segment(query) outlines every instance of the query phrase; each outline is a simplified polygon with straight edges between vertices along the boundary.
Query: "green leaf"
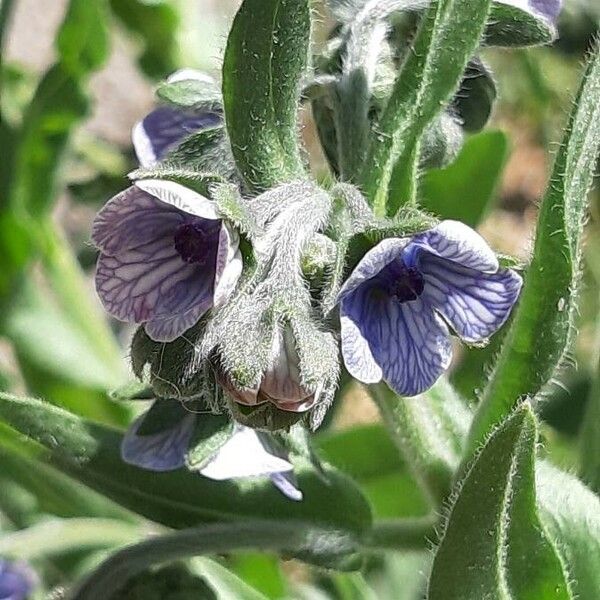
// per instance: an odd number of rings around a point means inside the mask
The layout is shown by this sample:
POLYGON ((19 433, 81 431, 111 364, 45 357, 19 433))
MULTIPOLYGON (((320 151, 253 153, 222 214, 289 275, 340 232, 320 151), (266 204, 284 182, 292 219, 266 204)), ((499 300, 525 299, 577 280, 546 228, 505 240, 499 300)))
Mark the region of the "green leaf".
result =
POLYGON ((414 46, 408 54, 383 114, 376 128, 378 133, 372 140, 362 176, 362 189, 370 199, 378 216, 395 215, 399 207, 411 199, 411 189, 414 185, 419 141, 426 128, 457 90, 468 62, 475 52, 483 33, 491 0, 441 0, 431 5, 424 16, 414 46))
POLYGON ((187 527, 209 522, 243 518, 296 519, 360 532, 369 526, 371 517, 368 504, 354 483, 331 467, 325 467, 323 473, 316 470, 305 457, 293 456, 299 488, 305 493, 303 502, 292 502, 275 489, 268 478, 248 480, 213 481, 183 469, 167 473, 157 473, 137 468, 123 463, 120 457, 121 435, 116 431, 84 420, 41 401, 0 394, 0 417, 8 424, 45 448, 38 450, 40 459, 126 507, 148 518, 175 528, 187 527))
POLYGON ((470 456, 495 425, 505 417, 522 397, 536 395, 555 373, 570 345, 576 305, 583 224, 588 204, 587 200, 600 146, 600 54, 597 50, 590 61, 562 144, 555 161, 552 177, 540 209, 533 257, 513 320, 469 433, 468 452, 470 456))
POLYGON ((106 23, 106 7, 104 1, 92 2, 85 0, 71 0, 68 7, 64 21, 57 38, 57 48, 61 58, 61 62, 66 70, 74 76, 84 76, 88 73, 99 68, 104 62, 108 55, 109 47, 108 31, 106 23))
POLYGON ((418 517, 427 515, 430 510, 429 502, 402 460, 397 448, 381 424, 372 424, 334 432, 329 431, 318 436, 316 441, 320 454, 324 459, 349 475, 359 483, 364 493, 370 501, 376 518, 418 517), (400 495, 397 490, 403 490, 400 495))
POLYGON ((485 33, 484 44, 491 46, 506 46, 510 47, 548 44, 554 40, 557 34, 556 28, 551 22, 539 15, 519 7, 496 1, 492 5, 489 17, 489 22, 485 33))
POLYGON ((223 66, 223 93, 226 122, 232 149, 238 168, 249 185, 258 192, 283 182, 303 177, 304 171, 299 149, 297 116, 300 80, 307 66, 310 32, 310 9, 308 0, 244 0, 236 16, 228 39, 223 66))
POLYGON ((267 596, 252 587, 247 583, 236 575, 214 560, 202 557, 193 559, 192 564, 193 569, 205 580, 215 593, 218 600, 267 600, 267 596))
POLYGON ((319 529, 312 524, 303 522, 263 520, 232 523, 216 523, 160 536, 123 549, 109 558, 76 589, 71 596, 73 600, 106 600, 129 579, 153 564, 179 559, 198 554, 221 554, 237 550, 256 549, 282 551, 296 556, 307 557, 318 563, 331 565, 334 557, 345 557, 357 551, 357 542, 352 536, 334 529, 319 529))
POLYGON ((491 206, 507 157, 508 144, 506 135, 499 131, 487 131, 470 137, 466 142, 454 163, 443 169, 428 171, 423 179, 420 190, 420 201, 424 208, 443 219, 453 219, 461 221, 472 227, 477 226, 491 206))
POLYGON ((281 564, 277 556, 257 552, 252 553, 244 553, 231 557, 227 562, 228 567, 239 577, 245 582, 268 597, 274 600, 286 597, 287 587, 287 583, 281 568, 281 564))
POLYGON ((369 390, 377 403, 389 433, 403 456, 405 462, 413 472, 434 506, 439 506, 449 493, 455 469, 459 463, 462 452, 464 438, 470 422, 470 413, 465 404, 446 379, 442 378, 427 392, 412 398, 399 397, 384 384, 370 386, 369 390))
POLYGON ((26 529, 2 536, 0 540, 0 555, 28 561, 81 550, 90 550, 100 548, 113 548, 138 541, 144 535, 141 526, 118 520, 93 518, 72 518, 70 519, 52 519, 44 520, 26 529))
POLYGON ((449 512, 448 519, 435 555, 428 590, 428 600, 503 599, 517 598, 521 600, 571 599, 565 575, 555 548, 541 524, 536 509, 535 480, 535 457, 536 431, 535 418, 528 404, 524 404, 494 432, 462 481, 457 487, 457 495, 449 512))
POLYGON ((234 430, 234 424, 231 420, 228 415, 218 415, 206 414, 199 419, 186 456, 186 465, 193 470, 201 470, 208 462, 231 437, 234 430))
POLYGON ((596 600, 600 589, 600 506, 600 499, 574 476, 563 472, 543 460, 537 463, 536 474, 537 495, 541 522, 548 534, 553 540, 569 575, 572 595, 579 600, 596 600))
POLYGON ((156 79, 161 79, 172 73, 178 66, 177 55, 178 51, 177 38, 177 31, 180 19, 178 14, 170 2, 163 0, 110 0, 110 6, 113 13, 130 32, 137 35, 143 47, 139 60, 142 70, 149 76, 156 79))
POLYGON ((36 511, 47 513, 62 517, 96 517, 125 520, 134 520, 134 515, 126 511, 106 498, 81 485, 55 469, 34 459, 15 452, 15 448, 9 450, 14 443, 17 434, 5 426, 0 426, 0 445, 8 449, 0 448, 0 461, 2 465, 2 475, 14 482, 27 491, 36 499, 36 511))
POLYGON ((597 372, 588 395, 586 411, 582 423, 580 451, 580 469, 582 479, 596 492, 600 494, 600 376, 597 372))

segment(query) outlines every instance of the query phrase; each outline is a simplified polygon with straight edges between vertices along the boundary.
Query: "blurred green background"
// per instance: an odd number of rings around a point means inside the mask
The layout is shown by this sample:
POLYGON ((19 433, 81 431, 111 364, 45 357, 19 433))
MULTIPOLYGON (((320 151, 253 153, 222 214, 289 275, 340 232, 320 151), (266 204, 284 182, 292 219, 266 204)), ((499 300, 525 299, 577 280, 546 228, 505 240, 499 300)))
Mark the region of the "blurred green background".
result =
MULTIPOLYGON (((155 84, 179 67, 195 67, 217 76, 230 22, 239 2, 232 0, 112 0, 108 2, 70 3, 72 12, 66 20, 67 0, 3 0, 0 6, 2 33, 0 151, 0 390, 42 397, 75 413, 119 427, 130 422, 132 409, 111 399, 110 392, 131 379, 127 358, 131 328, 107 319, 95 295, 92 280, 96 253, 89 240, 91 219, 105 201, 128 184, 125 175, 136 166, 130 140, 131 127, 153 107, 155 84)), ((600 6, 596 0, 567 0, 559 25, 561 39, 551 47, 523 50, 486 49, 483 56, 495 75, 499 95, 487 130, 468 139, 457 161, 444 170, 427 173, 424 186, 427 205, 445 216, 463 218, 461 208, 496 250, 528 261, 538 202, 546 185, 550 166, 580 74, 583 57, 597 28, 600 6)), ((583 292, 576 348, 543 408, 545 452, 560 466, 575 470, 578 460, 578 437, 590 393, 600 393, 596 381, 600 348, 600 206, 596 192, 588 225, 583 292)), ((351 387, 338 402, 318 437, 324 456, 361 480, 380 517, 418 514, 425 501, 411 493, 393 494, 403 482, 395 449, 379 431, 377 410, 360 390, 351 387), (348 427, 356 433, 350 453, 344 440, 348 427), (367 447, 373 463, 360 462, 367 447)), ((92 497, 82 491, 81 505, 66 509, 60 495, 69 488, 69 498, 78 498, 78 487, 62 478, 55 480, 18 454, 18 440, 0 423, 0 551, 2 534, 44 522, 53 515, 85 517, 92 497)), ((283 565, 288 580, 281 577, 281 564, 270 556, 242 555, 228 563, 238 575, 270 597, 282 597, 294 589, 294 597, 320 598, 316 585, 339 598, 369 597, 359 575, 337 575, 320 579, 294 560, 283 565)), ((373 561, 367 577, 378 598, 412 598, 416 592, 403 585, 404 574, 420 568, 427 556, 417 552, 373 561)), ((458 352, 451 379, 464 396, 474 402, 498 340, 488 348, 458 352)), ((39 566, 49 587, 65 583, 104 556, 69 552, 39 566)), ((323 175, 326 168, 307 109, 303 134, 315 172, 323 175)), ((317 2, 316 48, 325 40, 329 23, 326 9, 317 2)))

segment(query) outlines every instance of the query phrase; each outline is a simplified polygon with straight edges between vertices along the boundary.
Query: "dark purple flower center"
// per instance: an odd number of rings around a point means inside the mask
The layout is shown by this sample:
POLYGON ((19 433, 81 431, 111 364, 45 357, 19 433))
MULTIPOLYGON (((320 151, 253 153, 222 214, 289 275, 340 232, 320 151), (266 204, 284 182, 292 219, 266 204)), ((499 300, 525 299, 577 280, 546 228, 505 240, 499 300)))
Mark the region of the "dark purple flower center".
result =
POLYGON ((424 291, 424 279, 422 273, 415 267, 409 266, 401 259, 397 259, 391 263, 384 269, 387 292, 400 303, 416 300, 424 291))
POLYGON ((211 246, 214 244, 214 236, 211 236, 211 232, 206 230, 202 223, 197 222, 195 223, 186 223, 179 226, 176 231, 174 237, 174 244, 175 248, 183 260, 187 263, 205 263, 210 255, 211 246))

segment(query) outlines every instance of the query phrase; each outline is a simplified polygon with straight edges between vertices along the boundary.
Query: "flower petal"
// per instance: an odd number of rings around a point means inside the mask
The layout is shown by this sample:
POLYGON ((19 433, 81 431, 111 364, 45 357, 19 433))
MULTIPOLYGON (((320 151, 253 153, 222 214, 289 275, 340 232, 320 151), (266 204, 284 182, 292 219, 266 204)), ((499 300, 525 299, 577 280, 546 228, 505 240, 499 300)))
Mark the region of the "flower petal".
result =
POLYGON ((301 501, 303 498, 303 492, 296 486, 298 485, 294 473, 290 471, 291 472, 283 472, 270 474, 269 476, 274 486, 289 499, 296 501, 301 501))
POLYGON ((194 80, 200 81, 205 83, 209 85, 215 85, 214 79, 209 75, 201 71, 195 69, 189 68, 185 68, 176 71, 170 75, 167 79, 167 83, 174 83, 179 81, 194 80))
POLYGON ((194 431, 196 416, 190 413, 184 416, 176 425, 159 433, 148 435, 136 435, 145 415, 138 417, 130 427, 122 440, 121 449, 121 457, 125 462, 145 469, 162 472, 181 468, 185 463, 185 455, 194 431))
POLYGON ((218 251, 216 259, 215 270, 214 306, 218 307, 224 304, 232 294, 242 273, 243 263, 241 253, 239 250, 239 235, 226 224, 223 223, 219 234, 218 251))
POLYGON ((402 238, 389 238, 383 240, 365 254, 346 281, 342 287, 338 295, 338 302, 358 288, 361 284, 376 275, 388 264, 401 255, 409 240, 402 238))
POLYGON ((501 327, 508 317, 518 297, 522 284, 522 278, 512 270, 501 269, 496 273, 481 273, 435 256, 431 255, 422 258, 421 265, 425 283, 424 293, 433 307, 446 318, 461 338, 467 342, 478 342, 484 340, 501 327))
POLYGON ((149 167, 154 165, 180 144, 183 140, 196 131, 218 125, 222 119, 221 115, 217 112, 205 111, 184 110, 180 108, 168 106, 160 106, 151 112, 142 120, 135 125, 132 131, 132 139, 137 158, 143 167, 149 167))
POLYGON ((176 208, 162 202, 149 193, 134 185, 113 197, 99 212, 94 220, 92 232, 92 239, 95 245, 101 249, 103 253, 110 255, 146 244, 150 240, 160 238, 170 234, 185 220, 185 215, 176 208))
POLYGON ((206 265, 190 264, 183 261, 175 249, 171 238, 162 238, 133 249, 121 252, 117 256, 99 255, 96 273, 96 290, 107 311, 119 320, 139 323, 151 321, 149 335, 158 341, 171 341, 196 322, 200 315, 212 306, 214 279, 214 271, 209 265, 214 264, 214 260, 207 261, 206 265))
POLYGON ((5 600, 26 600, 30 595, 39 582, 38 577, 27 563, 19 561, 9 561, 0 557, 0 599, 5 600))
MULTIPOLYGON (((375 287, 360 291, 366 295, 354 303, 344 302, 345 314, 353 323, 368 346, 373 362, 362 366, 368 372, 367 367, 372 368, 373 379, 366 378, 368 382, 374 382, 376 372, 373 363, 380 369, 382 377, 391 388, 399 394, 409 396, 417 395, 428 389, 449 366, 452 354, 451 346, 446 326, 434 312, 431 306, 421 298, 413 301, 401 303, 395 300, 375 287)), ((345 363, 348 355, 348 348, 343 352, 345 363)))
POLYGON ((468 226, 458 221, 448 220, 440 222, 437 226, 414 237, 405 252, 405 259, 408 263, 412 254, 418 262, 424 254, 421 250, 425 250, 438 256, 475 270, 492 273, 498 271, 499 265, 496 255, 481 236, 468 226))
POLYGON ((256 432, 252 429, 244 426, 238 425, 235 433, 219 450, 216 455, 200 472, 203 476, 216 480, 276 474, 293 470, 293 466, 287 461, 271 454, 262 445, 256 432))
POLYGON ((135 186, 153 196, 162 202, 189 214, 194 215, 209 220, 216 220, 220 218, 217 212, 216 207, 214 202, 191 189, 173 181, 166 180, 146 179, 136 181, 135 186))
POLYGON ((381 366, 376 362, 367 339, 363 333, 359 325, 363 318, 368 318, 367 309, 368 298, 364 299, 369 289, 359 289, 343 299, 340 307, 341 339, 341 346, 344 363, 348 371, 355 379, 368 384, 380 382, 383 376, 381 366))

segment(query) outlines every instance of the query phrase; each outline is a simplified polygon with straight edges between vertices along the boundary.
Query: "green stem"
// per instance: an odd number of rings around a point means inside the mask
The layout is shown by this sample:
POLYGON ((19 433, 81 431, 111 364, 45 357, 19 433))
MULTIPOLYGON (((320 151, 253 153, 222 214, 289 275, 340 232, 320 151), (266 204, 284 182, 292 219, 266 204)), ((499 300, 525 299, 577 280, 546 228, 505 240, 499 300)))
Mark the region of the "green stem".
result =
POLYGON ((51 221, 47 220, 41 227, 43 239, 44 250, 42 258, 46 273, 54 290, 63 306, 67 308, 71 317, 91 344, 114 370, 116 375, 120 374, 125 378, 125 370, 122 358, 123 353, 109 327, 106 320, 96 304, 90 299, 90 292, 83 273, 63 235, 51 221))
POLYGON ((279 522, 257 520, 253 521, 211 524, 167 534, 126 548, 114 554, 99 566, 72 594, 72 600, 104 600, 120 589, 127 580, 154 564, 205 554, 218 554, 241 550, 259 549, 263 551, 283 551, 301 554, 313 550, 323 555, 333 555, 342 556, 356 551, 354 543, 340 532, 331 530, 318 530, 306 523, 289 521, 279 522))
POLYGON ((441 379, 435 386, 420 396, 412 398, 397 396, 383 383, 370 386, 369 390, 378 407, 391 436, 434 508, 439 508, 448 496, 452 486, 454 472, 460 460, 463 439, 468 429, 470 417, 468 410, 446 379, 441 379))
POLYGON ((431 542, 436 540, 436 527, 438 520, 433 517, 424 517, 411 519, 393 519, 376 521, 369 535, 365 541, 365 545, 370 549, 383 550, 422 550, 427 548, 431 542))

